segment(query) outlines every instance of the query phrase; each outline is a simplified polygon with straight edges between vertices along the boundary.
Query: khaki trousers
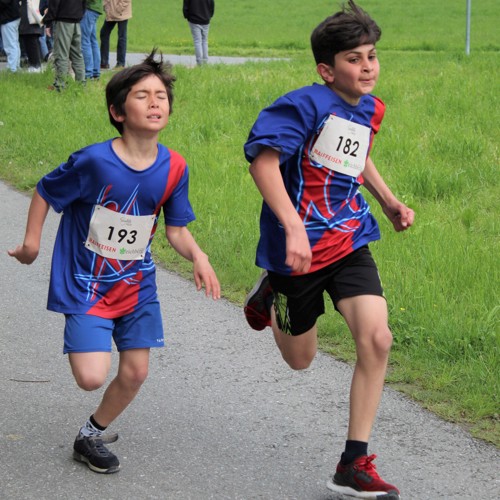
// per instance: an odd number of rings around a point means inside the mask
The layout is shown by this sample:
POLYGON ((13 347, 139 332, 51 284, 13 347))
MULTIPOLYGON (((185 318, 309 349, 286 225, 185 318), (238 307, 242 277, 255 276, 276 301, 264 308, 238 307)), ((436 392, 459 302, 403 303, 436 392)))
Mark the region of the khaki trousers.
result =
POLYGON ((56 75, 55 82, 55 86, 64 86, 69 77, 69 63, 71 60, 71 65, 74 72, 76 81, 85 81, 85 67, 81 47, 81 31, 79 23, 70 23, 58 21, 54 25, 54 38, 53 57, 56 75))

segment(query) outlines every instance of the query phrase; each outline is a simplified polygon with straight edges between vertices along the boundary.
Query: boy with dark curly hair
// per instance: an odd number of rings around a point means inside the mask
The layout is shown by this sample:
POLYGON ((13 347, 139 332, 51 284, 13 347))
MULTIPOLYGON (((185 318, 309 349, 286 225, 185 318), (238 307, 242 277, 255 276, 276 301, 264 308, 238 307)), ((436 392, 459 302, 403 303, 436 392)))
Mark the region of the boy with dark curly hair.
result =
POLYGON ((265 270, 245 301, 245 315, 251 327, 259 331, 271 325, 277 346, 291 368, 299 370, 309 367, 317 351, 317 318, 325 312, 323 296, 325 291, 347 323, 356 344, 357 359, 351 386, 349 427, 345 448, 332 480, 326 485, 333 491, 361 498, 399 499, 399 489, 379 478, 373 462, 375 455, 368 455, 368 442, 382 393, 392 338, 388 325, 387 307, 376 265, 368 247, 369 243, 380 238, 379 228, 359 188, 364 185, 380 204, 396 231, 404 231, 412 225, 415 213, 394 196, 383 180, 370 157, 373 138, 379 130, 385 108, 384 102, 371 94, 379 75, 376 45, 382 31, 369 15, 350 0, 347 7, 324 20, 312 33, 311 44, 318 72, 325 85, 315 84, 287 93, 261 112, 252 128, 244 148, 252 176, 263 197, 256 264, 265 270))

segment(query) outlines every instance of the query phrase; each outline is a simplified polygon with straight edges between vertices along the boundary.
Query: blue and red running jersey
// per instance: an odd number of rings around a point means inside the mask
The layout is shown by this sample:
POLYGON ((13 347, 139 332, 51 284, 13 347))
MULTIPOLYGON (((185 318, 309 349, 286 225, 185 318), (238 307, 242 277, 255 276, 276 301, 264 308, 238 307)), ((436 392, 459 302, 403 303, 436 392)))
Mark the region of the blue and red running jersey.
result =
MULTIPOLYGON (((371 148, 374 134, 378 132, 385 110, 385 104, 373 95, 362 96, 357 106, 350 105, 325 85, 314 84, 293 91, 281 97, 261 112, 251 130, 244 148, 246 159, 251 163, 264 148, 272 148, 280 152, 280 168, 286 189, 306 228, 312 251, 312 263, 309 273, 318 270, 340 259, 360 247, 380 238, 378 225, 359 189, 363 182, 362 174, 355 177, 332 170, 311 158, 311 151, 327 120, 332 115, 369 128, 369 144, 367 157, 371 148)), ((291 274, 291 269, 285 264, 286 254, 286 240, 283 227, 267 204, 263 202, 260 220, 260 237, 257 249, 256 266, 282 274, 291 274)))
POLYGON ((41 179, 37 185, 37 191, 52 207, 55 211, 62 214, 53 252, 48 301, 48 309, 67 314, 89 314, 106 318, 114 318, 122 316, 157 298, 154 263, 151 254, 151 243, 163 208, 165 225, 184 226, 195 219, 188 197, 188 170, 185 160, 177 153, 159 144, 157 158, 151 166, 143 170, 135 170, 126 165, 116 154, 110 141, 91 145, 72 154, 67 161, 41 179), (103 257, 85 246, 89 231, 90 220, 97 205, 121 214, 135 216, 155 216, 153 225, 144 257, 139 260, 123 260, 103 257))

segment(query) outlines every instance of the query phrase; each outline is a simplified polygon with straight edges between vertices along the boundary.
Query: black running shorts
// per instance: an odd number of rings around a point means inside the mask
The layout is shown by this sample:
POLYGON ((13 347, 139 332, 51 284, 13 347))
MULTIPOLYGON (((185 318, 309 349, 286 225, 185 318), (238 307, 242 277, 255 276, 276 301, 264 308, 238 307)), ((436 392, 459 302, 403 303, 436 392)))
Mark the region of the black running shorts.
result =
POLYGON ((278 327, 285 333, 295 336, 305 333, 315 325, 318 317, 325 313, 324 292, 328 293, 336 309, 336 304, 342 299, 362 295, 372 295, 383 296, 383 291, 377 267, 368 246, 364 246, 326 267, 312 273, 302 275, 292 276, 279 274, 269 271, 269 278, 274 294, 274 305, 278 327))

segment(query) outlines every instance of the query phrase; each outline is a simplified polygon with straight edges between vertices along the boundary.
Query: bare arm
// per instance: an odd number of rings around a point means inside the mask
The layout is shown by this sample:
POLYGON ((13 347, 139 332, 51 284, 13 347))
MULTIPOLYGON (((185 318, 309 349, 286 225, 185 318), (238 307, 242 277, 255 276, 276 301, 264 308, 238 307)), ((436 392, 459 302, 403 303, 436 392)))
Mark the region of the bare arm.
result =
POLYGON ((280 172, 279 157, 279 152, 269 148, 262 151, 254 160, 250 166, 250 173, 265 201, 284 227, 286 238, 286 263, 294 272, 303 273, 307 272, 311 265, 312 253, 308 237, 304 225, 291 201, 287 192, 280 172))
POLYGON ((370 157, 368 157, 366 163, 363 173, 364 185, 375 198, 381 206, 385 214, 392 223, 395 231, 403 231, 409 228, 414 223, 414 211, 398 200, 385 183, 370 157))
POLYGON ((193 273, 197 290, 201 290, 202 286, 205 285, 205 292, 206 296, 212 295, 213 299, 220 299, 220 284, 206 254, 199 247, 187 227, 166 226, 166 236, 171 246, 183 257, 193 263, 193 273))
POLYGON ((37 257, 39 253, 42 231, 43 227, 49 208, 49 204, 35 191, 32 198, 29 210, 25 236, 23 244, 19 245, 14 250, 8 250, 8 254, 24 264, 31 264, 37 257))

